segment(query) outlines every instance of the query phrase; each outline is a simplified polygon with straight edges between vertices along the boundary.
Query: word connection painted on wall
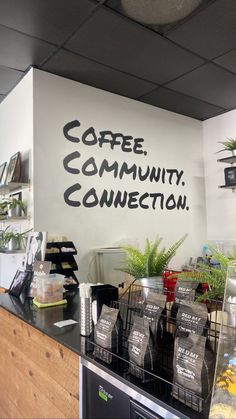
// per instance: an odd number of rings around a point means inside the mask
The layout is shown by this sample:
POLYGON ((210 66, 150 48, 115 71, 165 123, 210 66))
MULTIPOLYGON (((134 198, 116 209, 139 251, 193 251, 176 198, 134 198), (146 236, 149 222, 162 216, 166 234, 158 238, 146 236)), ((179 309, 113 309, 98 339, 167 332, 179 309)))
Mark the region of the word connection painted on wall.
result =
MULTIPOLYGON (((95 187, 83 191, 82 180, 81 183, 76 182, 65 191, 64 196, 65 203, 71 206, 78 207, 82 205, 88 208, 92 208, 97 206, 104 207, 138 209, 183 210, 189 211, 186 195, 170 193, 172 194, 166 194, 156 191, 150 193, 146 192, 133 191, 106 189, 98 193, 95 187), (76 194, 77 198, 72 194, 76 194)), ((103 159, 101 163, 96 162, 94 155, 88 158, 84 161, 79 151, 77 150, 64 157, 63 164, 65 170, 73 175, 79 175, 79 180, 84 176, 91 178, 97 176, 101 178, 108 173, 115 179, 126 180, 130 179, 142 182, 150 182, 155 185, 162 184, 172 185, 175 187, 185 187, 184 175, 184 171, 173 168, 167 168, 148 165, 144 168, 134 163, 130 164, 126 162, 110 161, 103 159), (83 162, 78 169, 78 162, 83 162)), ((70 134, 70 132, 73 128, 80 127, 80 123, 77 119, 67 123, 63 128, 63 133, 66 140, 75 143, 81 143, 89 148, 94 147, 105 148, 112 152, 118 148, 123 152, 146 157, 148 153, 144 148, 144 139, 113 132, 108 130, 100 131, 97 134, 93 127, 87 128, 82 134, 81 138, 70 134)))

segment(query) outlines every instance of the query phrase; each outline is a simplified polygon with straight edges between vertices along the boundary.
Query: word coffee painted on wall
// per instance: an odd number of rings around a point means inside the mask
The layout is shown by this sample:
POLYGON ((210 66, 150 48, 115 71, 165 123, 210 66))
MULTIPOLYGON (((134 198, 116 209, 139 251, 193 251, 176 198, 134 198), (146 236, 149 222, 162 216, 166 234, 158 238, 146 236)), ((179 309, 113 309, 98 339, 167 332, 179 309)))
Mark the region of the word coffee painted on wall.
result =
POLYGON ((151 166, 147 164, 143 167, 134 163, 129 164, 124 161, 120 161, 104 159, 100 162, 96 161, 95 154, 95 148, 108 148, 111 153, 118 148, 124 153, 128 153, 134 156, 141 155, 147 161, 148 152, 145 148, 145 143, 143 138, 137 138, 108 130, 96 132, 92 126, 81 131, 81 138, 71 135, 70 131, 76 127, 81 127, 80 120, 74 120, 67 123, 63 128, 63 133, 66 140, 71 142, 77 144, 75 151, 69 154, 64 158, 63 163, 64 168, 68 173, 72 174, 72 184, 64 193, 64 200, 66 204, 75 207, 83 206, 88 208, 99 207, 127 208, 132 209, 173 210, 189 210, 186 195, 178 193, 178 189, 182 190, 185 185, 184 176, 184 171, 173 168, 168 168, 156 166, 151 166), (103 178, 104 174, 108 174, 125 185, 128 179, 152 185, 153 191, 144 193, 136 190, 129 192, 124 188, 116 190, 105 188, 98 193, 95 186, 85 190, 83 186, 83 177, 91 177, 91 185, 96 184, 95 177, 103 178), (166 194, 158 191, 159 184, 166 185, 172 185, 177 192, 166 194), (91 150, 91 157, 85 159, 78 149, 79 142, 91 150))

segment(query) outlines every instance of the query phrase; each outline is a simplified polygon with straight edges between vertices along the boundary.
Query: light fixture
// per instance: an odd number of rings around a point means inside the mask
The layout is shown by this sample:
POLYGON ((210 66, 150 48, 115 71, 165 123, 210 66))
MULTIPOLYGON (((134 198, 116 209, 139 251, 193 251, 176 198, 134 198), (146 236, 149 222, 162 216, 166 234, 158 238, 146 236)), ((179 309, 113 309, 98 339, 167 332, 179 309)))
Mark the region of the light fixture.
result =
POLYGON ((121 3, 124 13, 131 18, 137 21, 145 24, 156 25, 163 25, 173 23, 184 18, 193 12, 202 2, 202 0, 121 0, 121 3))

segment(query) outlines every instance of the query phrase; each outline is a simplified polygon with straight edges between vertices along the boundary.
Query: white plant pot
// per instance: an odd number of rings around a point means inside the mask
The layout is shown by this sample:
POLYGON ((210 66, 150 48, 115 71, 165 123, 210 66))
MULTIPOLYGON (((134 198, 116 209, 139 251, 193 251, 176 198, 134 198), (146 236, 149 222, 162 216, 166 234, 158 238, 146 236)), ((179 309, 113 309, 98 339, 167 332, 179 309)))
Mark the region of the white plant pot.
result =
POLYGON ((18 217, 22 216, 22 210, 20 206, 18 205, 14 208, 8 208, 8 216, 11 217, 18 217))
POLYGON ((18 241, 16 239, 12 238, 8 243, 8 249, 9 251, 20 250, 20 247, 18 241))

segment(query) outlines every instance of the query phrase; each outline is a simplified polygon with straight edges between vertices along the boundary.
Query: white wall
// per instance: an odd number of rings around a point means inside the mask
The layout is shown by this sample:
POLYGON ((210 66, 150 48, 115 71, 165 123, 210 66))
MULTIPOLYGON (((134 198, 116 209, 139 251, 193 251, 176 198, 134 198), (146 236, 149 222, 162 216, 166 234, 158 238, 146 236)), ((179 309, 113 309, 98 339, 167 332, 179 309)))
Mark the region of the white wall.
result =
POLYGON ((229 246, 234 242, 236 242, 236 228, 235 217, 236 193, 232 193, 231 189, 221 189, 217 186, 225 184, 224 173, 224 169, 230 165, 217 162, 217 159, 230 156, 230 152, 215 153, 224 147, 218 141, 224 141, 229 137, 236 137, 236 112, 235 110, 216 117, 215 117, 203 122, 204 155, 206 191, 207 217, 207 229, 208 239, 222 243, 229 246))
MULTIPOLYGON (((0 165, 6 161, 9 162, 10 157, 20 150, 23 163, 29 172, 29 176, 31 183, 33 176, 33 93, 33 76, 32 71, 30 71, 0 105, 0 165)), ((20 263, 20 255, 1 255, 0 262, 0 281, 6 286, 10 284, 13 274, 20 263)), ((10 227, 20 232, 28 230, 33 223, 33 196, 31 187, 30 193, 27 189, 23 194, 22 199, 28 203, 28 212, 30 216, 30 220, 16 223, 10 227)), ((0 223, 0 228, 5 228, 9 223, 0 223)))
MULTIPOLYGON (((27 74, 9 95, 5 99, 0 105, 0 164, 6 161, 9 162, 10 157, 19 151, 21 153, 22 161, 30 181, 33 185, 33 73, 31 69, 27 74)), ((28 195, 28 191, 24 191, 23 195, 29 206, 28 211, 30 215, 32 226, 33 224, 33 192, 31 187, 30 193, 28 195)))
MULTIPOLYGON (((85 280, 93 262, 92 250, 98 247, 116 245, 127 240, 137 243, 142 247, 146 236, 153 240, 157 234, 163 237, 163 244, 168 246, 187 232, 189 237, 171 266, 177 268, 191 256, 198 256, 206 236, 202 141, 202 122, 163 110, 37 70, 34 70, 34 187, 35 209, 35 230, 45 230, 52 234, 63 234, 75 242, 79 255, 80 280, 85 280), (65 190, 76 182, 80 183, 82 189, 73 195, 74 199, 81 199, 90 188, 95 187, 99 196, 104 189, 135 191, 141 193, 164 193, 166 198, 172 193, 177 196, 186 194, 189 210, 136 209, 107 207, 102 208, 98 206, 91 208, 67 206, 63 197, 65 190), (101 177, 67 173, 63 166, 63 158, 74 151, 80 151, 81 157, 70 164, 80 169, 87 159, 93 156, 99 168, 103 159, 107 159, 110 163, 114 161, 140 165, 145 169, 147 165, 170 169, 185 170, 179 186, 174 185, 134 180, 128 175, 122 179, 114 178, 110 172, 101 177), (124 152, 117 146, 113 151, 107 144, 101 148, 96 145, 92 146, 68 141, 63 134, 63 126, 71 120, 80 120, 81 126, 70 131, 70 134, 81 138, 83 132, 92 125, 97 133, 103 129, 145 139, 143 149, 147 151, 147 156, 124 152)), ((150 198, 144 203, 151 202, 150 198)))
MULTIPOLYGON (((0 105, 0 111, 1 155, 1 161, 8 161, 11 156, 18 151, 23 152, 23 157, 32 150, 33 136, 33 74, 31 69, 27 74, 8 96, 4 100, 0 105)), ((32 158, 30 158, 31 163, 32 165, 32 158)))

